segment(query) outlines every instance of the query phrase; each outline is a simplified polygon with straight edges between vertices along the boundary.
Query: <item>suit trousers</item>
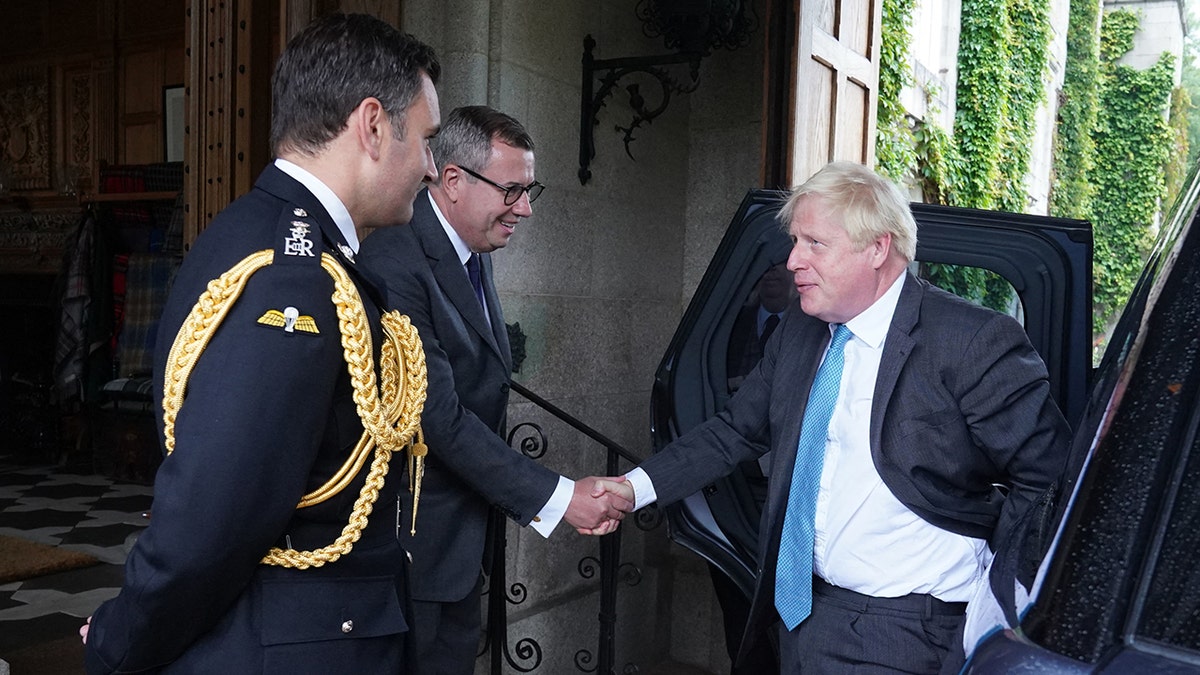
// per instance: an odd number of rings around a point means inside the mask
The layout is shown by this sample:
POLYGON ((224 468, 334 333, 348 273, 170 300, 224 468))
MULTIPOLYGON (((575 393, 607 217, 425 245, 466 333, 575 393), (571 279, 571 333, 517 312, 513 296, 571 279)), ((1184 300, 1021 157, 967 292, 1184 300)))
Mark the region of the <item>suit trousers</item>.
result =
POLYGON ((912 594, 898 598, 877 598, 834 586, 814 577, 813 606, 812 614, 791 632, 779 623, 781 673, 810 673, 824 675, 877 673, 910 673, 916 675, 952 675, 959 672, 965 660, 962 644, 965 603, 946 603, 924 594, 912 594))
POLYGON ((413 600, 413 621, 411 626, 416 652, 417 675, 469 675, 473 673, 481 635, 481 587, 478 583, 465 598, 456 602, 433 602, 413 600))

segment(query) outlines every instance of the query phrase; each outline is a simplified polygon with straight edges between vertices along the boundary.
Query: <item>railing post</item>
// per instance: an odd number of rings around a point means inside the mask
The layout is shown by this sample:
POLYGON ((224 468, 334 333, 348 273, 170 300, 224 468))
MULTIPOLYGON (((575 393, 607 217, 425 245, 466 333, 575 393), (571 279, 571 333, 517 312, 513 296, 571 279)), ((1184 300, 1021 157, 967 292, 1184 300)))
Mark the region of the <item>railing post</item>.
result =
POLYGON ((488 636, 491 675, 501 675, 504 653, 507 648, 506 534, 505 529, 505 517, 495 508, 490 508, 489 513, 489 529, 492 533, 491 550, 492 558, 489 573, 489 585, 487 621, 486 628, 488 636))
MULTIPOLYGON (((600 629, 598 652, 598 672, 604 675, 614 674, 617 578, 620 562, 620 548, 622 528, 618 528, 615 532, 600 538, 601 583, 599 625, 600 629)), ((613 476, 618 473, 618 455, 610 449, 607 453, 606 475, 613 476)))

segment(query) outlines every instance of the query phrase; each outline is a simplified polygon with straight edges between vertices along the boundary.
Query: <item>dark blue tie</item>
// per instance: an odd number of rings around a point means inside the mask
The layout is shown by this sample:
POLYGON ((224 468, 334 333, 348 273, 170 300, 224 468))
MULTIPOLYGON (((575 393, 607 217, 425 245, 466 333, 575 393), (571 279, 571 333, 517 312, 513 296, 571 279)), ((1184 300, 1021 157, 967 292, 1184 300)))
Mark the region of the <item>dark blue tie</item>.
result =
POLYGON ((765 347, 766 344, 773 333, 780 323, 780 318, 779 314, 772 313, 767 318, 764 323, 759 339, 760 345, 760 349, 765 347))
POLYGON ((475 294, 481 306, 486 306, 484 299, 484 294, 482 284, 479 254, 472 253, 465 264, 469 279, 474 289, 475 294))
POLYGON ((813 553, 815 530, 815 513, 829 424, 838 397, 844 361, 844 348, 852 333, 845 325, 838 324, 824 359, 814 379, 803 418, 779 549, 775 594, 776 608, 789 631, 795 627, 811 614, 812 600, 813 553))

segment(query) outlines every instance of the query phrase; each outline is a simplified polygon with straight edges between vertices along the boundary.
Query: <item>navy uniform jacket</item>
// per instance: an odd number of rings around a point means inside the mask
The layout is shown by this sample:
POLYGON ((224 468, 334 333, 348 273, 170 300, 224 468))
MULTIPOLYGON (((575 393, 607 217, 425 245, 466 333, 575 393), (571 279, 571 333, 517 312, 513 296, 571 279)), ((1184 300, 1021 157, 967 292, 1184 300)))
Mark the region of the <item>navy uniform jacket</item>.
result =
MULTIPOLYGON (((885 484, 902 503, 932 525, 966 536, 988 539, 995 550, 1004 545, 1030 507, 1059 480, 1064 464, 1070 429, 1050 396, 1046 368, 1019 324, 1011 318, 977 306, 907 274, 886 340, 873 395, 869 435, 873 462, 885 484)), ((808 392, 830 338, 828 324, 801 312, 798 300, 792 304, 766 346, 764 356, 723 410, 641 464, 651 480, 660 503, 675 502, 726 473, 737 463, 773 449, 768 494, 760 530, 756 585, 746 637, 755 636, 776 619, 774 608, 775 575, 784 516, 808 392)))
POLYGON ((496 433, 504 427, 511 359, 501 307, 491 282, 491 259, 486 253, 480 256, 491 323, 486 318, 456 252, 432 208, 427 190, 416 197, 412 222, 407 226, 377 230, 363 241, 359 263, 381 279, 386 291, 386 307, 408 314, 422 336, 429 374, 428 396, 422 420, 429 452, 414 538, 408 536, 408 508, 400 531, 404 546, 412 552, 413 599, 432 602, 454 602, 466 597, 478 580, 484 548, 489 502, 520 524, 526 526, 551 497, 560 476, 507 446, 496 433))
MULTIPOLYGON (((221 212, 197 240, 178 274, 161 321, 155 360, 155 403, 161 417, 163 365, 179 327, 207 285, 250 253, 275 248, 277 261, 254 274, 193 369, 175 430, 176 445, 156 476, 152 518, 128 556, 122 592, 95 612, 85 650, 88 673, 149 671, 211 673, 401 672, 405 632, 403 554, 394 532, 399 453, 362 537, 347 556, 318 568, 300 570, 258 564, 272 545, 310 550, 331 544, 345 526, 368 469, 332 500, 297 511, 300 497, 324 483, 343 462, 362 432, 343 355, 330 275, 318 265, 322 250, 336 250, 345 241, 317 199, 274 165, 263 172, 252 191, 221 212), (312 319, 319 333, 259 324, 262 314, 291 307, 312 319), (313 257, 280 255, 292 220, 308 223, 313 257)), ((358 285, 372 328, 377 364, 379 315, 363 284, 358 285)), ((353 278, 353 263, 342 260, 353 278)))

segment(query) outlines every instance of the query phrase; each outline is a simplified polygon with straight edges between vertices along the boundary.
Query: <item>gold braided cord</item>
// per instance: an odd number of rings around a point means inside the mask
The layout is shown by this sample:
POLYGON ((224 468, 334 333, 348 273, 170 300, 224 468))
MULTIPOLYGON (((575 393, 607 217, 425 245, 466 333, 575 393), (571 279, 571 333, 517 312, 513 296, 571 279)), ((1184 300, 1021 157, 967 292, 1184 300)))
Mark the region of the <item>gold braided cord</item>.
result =
MULTIPOLYGON (((376 383, 371 336, 363 304, 354 284, 339 263, 328 253, 322 255, 321 265, 334 279, 333 301, 337 310, 343 352, 352 384, 353 397, 365 431, 347 461, 325 484, 303 497, 297 509, 320 503, 341 492, 359 472, 373 449, 375 457, 345 529, 331 545, 311 551, 272 548, 261 563, 303 569, 332 562, 349 552, 365 528, 387 473, 392 453, 408 444, 419 431, 419 422, 426 396, 427 373, 420 338, 408 318, 394 311, 381 316, 385 337, 381 350, 382 405, 376 383)), ((175 420, 183 402, 189 376, 204 349, 254 272, 273 262, 274 251, 265 250, 250 255, 208 285, 179 330, 170 351, 164 376, 164 430, 167 453, 173 453, 175 420)), ((419 442, 421 461, 427 451, 419 442)), ((414 495, 419 495, 420 482, 418 477, 414 495)), ((411 446, 410 452, 417 455, 417 448, 411 446)))

